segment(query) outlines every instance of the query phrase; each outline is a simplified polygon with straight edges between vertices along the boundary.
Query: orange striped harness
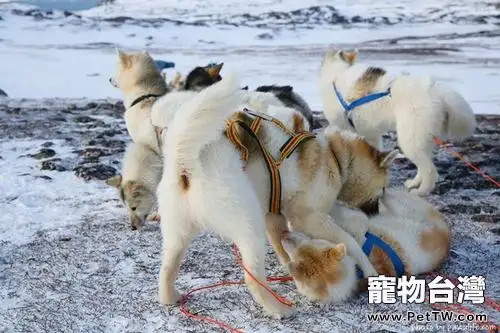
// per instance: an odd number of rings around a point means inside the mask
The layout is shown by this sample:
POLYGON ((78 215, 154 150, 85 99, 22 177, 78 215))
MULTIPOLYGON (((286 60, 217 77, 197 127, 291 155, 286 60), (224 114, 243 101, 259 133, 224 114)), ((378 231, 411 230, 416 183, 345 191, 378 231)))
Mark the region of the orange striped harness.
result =
POLYGON ((256 140, 264 157, 270 176, 271 194, 269 211, 272 213, 281 214, 281 179, 279 169, 282 162, 292 154, 299 145, 309 139, 315 138, 316 134, 306 131, 295 132, 286 127, 282 122, 277 119, 262 113, 249 110, 245 108, 243 111, 254 117, 250 127, 244 122, 237 119, 229 122, 227 132, 227 136, 234 145, 241 150, 242 158, 246 163, 248 160, 248 149, 242 143, 237 133, 237 126, 239 126, 247 132, 252 137, 256 140), (280 155, 276 161, 267 148, 263 146, 257 135, 262 123, 262 119, 273 123, 286 133, 291 136, 280 148, 280 155))

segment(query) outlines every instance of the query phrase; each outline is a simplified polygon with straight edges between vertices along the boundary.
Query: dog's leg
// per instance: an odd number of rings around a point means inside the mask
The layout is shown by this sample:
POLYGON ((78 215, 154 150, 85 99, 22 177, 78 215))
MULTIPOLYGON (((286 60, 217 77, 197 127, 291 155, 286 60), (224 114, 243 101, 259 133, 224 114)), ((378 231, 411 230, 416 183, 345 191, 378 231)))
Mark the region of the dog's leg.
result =
POLYGON ((264 264, 265 258, 265 238, 257 237, 247 238, 249 237, 240 238, 237 242, 242 258, 243 264, 248 271, 253 275, 251 276, 245 270, 245 282, 254 299, 263 306, 266 311, 274 317, 279 319, 293 314, 293 307, 282 304, 267 290, 262 287, 264 286, 268 287, 266 280, 265 268, 264 264))
POLYGON ((268 213, 266 216, 266 224, 267 236, 269 241, 271 245, 274 249, 277 256, 283 266, 286 267, 290 260, 289 256, 284 249, 282 244, 281 239, 284 233, 288 231, 287 222, 286 218, 282 215, 268 213))
POLYGON ((295 216, 290 221, 292 225, 292 229, 302 232, 309 235, 314 238, 327 240, 336 243, 344 243, 347 249, 347 253, 354 258, 366 277, 371 276, 377 276, 378 274, 366 255, 365 255, 360 246, 353 237, 346 232, 334 222, 332 218, 327 214, 316 212, 312 212, 304 217, 295 216))
POLYGON ((277 318, 287 317, 293 313, 293 308, 281 303, 272 295, 262 285, 267 287, 265 267, 266 243, 266 236, 265 217, 255 192, 251 190, 253 186, 245 174, 237 175, 227 175, 228 179, 218 179, 216 191, 206 188, 203 194, 204 201, 199 206, 203 224, 211 225, 219 234, 234 241, 239 249, 244 267, 254 276, 252 277, 245 271, 245 281, 249 290, 256 302, 262 305, 265 311, 277 318))
POLYGON ((175 287, 175 281, 179 273, 180 265, 187 249, 193 238, 199 231, 198 227, 188 218, 182 210, 183 205, 175 200, 170 200, 167 202, 159 200, 159 212, 162 216, 161 225, 161 229, 163 241, 163 257, 159 277, 159 300, 161 304, 174 304, 179 300, 180 296, 175 287))
POLYGON ((405 183, 405 187, 412 192, 420 196, 427 196, 433 189, 437 180, 438 176, 436 168, 432 160, 432 152, 434 145, 431 134, 427 132, 423 133, 409 131, 406 129, 398 127, 397 132, 399 145, 404 155, 416 165, 417 169, 417 173, 414 179, 408 180, 405 183))
POLYGON ((417 164, 417 168, 422 171, 422 181, 419 187, 411 190, 410 192, 416 194, 420 196, 425 196, 429 195, 434 188, 438 178, 437 170, 435 166, 432 161, 431 157, 426 156, 422 156, 422 158, 418 160, 417 164))

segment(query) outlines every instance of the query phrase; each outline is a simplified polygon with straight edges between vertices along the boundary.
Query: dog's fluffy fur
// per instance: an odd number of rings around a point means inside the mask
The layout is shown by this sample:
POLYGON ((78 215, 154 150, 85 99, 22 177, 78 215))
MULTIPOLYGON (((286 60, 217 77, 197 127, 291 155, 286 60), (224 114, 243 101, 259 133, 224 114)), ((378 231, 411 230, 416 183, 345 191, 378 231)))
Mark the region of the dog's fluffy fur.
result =
MULTIPOLYGON (((450 230, 448 225, 442 218, 437 210, 421 198, 406 192, 390 190, 380 199, 384 211, 379 215, 369 218, 361 212, 338 205, 332 210, 332 216, 339 225, 356 238, 361 246, 365 240, 365 233, 369 231, 377 235, 392 246, 401 258, 405 266, 405 275, 416 275, 433 270, 448 257, 450 242, 450 230)), ((314 300, 325 302, 340 302, 346 299, 358 289, 358 282, 355 267, 355 261, 346 253, 345 244, 334 244, 328 241, 320 239, 314 239, 302 233, 291 232, 284 236, 282 242, 291 260, 289 264, 289 270, 294 279, 298 289, 302 294, 314 300)), ((370 260, 380 275, 395 276, 395 271, 392 263, 385 253, 375 246, 370 255, 370 260)))
POLYGON ((148 52, 128 54, 120 50, 118 52, 119 60, 117 64, 115 77, 109 80, 112 84, 120 89, 124 93, 125 117, 126 127, 133 141, 147 146, 159 154, 160 148, 157 132, 152 124, 150 115, 151 107, 157 98, 151 97, 133 106, 130 105, 138 98, 145 95, 153 94, 159 96, 165 95, 168 91, 167 85, 154 61, 148 52))
POLYGON ((437 172, 432 160, 432 151, 435 145, 433 135, 445 139, 461 139, 472 135, 476 124, 473 113, 468 103, 456 91, 436 82, 431 77, 423 77, 403 75, 391 77, 385 70, 356 63, 357 51, 335 50, 331 49, 324 56, 319 75, 319 86, 327 119, 341 128, 354 130, 365 137, 374 147, 380 147, 381 134, 391 130, 397 130, 398 143, 402 151, 418 168, 416 178, 406 181, 405 186, 419 195, 428 195, 432 190, 437 180, 437 172), (343 108, 334 92, 333 83, 335 83, 345 100, 349 102, 372 93, 385 91, 390 87, 391 95, 363 105, 351 111, 355 130, 349 124, 343 108))
POLYGON ((152 210, 156 207, 156 189, 160 180, 162 172, 162 161, 159 155, 148 147, 139 143, 131 143, 128 146, 124 157, 122 169, 122 174, 109 178, 105 183, 116 188, 122 201, 127 209, 131 228, 134 230, 142 226, 146 220, 158 220, 160 216, 152 210))
POLYGON ((312 111, 309 106, 303 98, 298 94, 294 91, 292 86, 265 85, 264 86, 260 86, 255 90, 261 92, 268 92, 273 94, 286 106, 294 109, 300 112, 307 120, 309 125, 307 129, 311 131, 317 127, 315 123, 312 111))
MULTIPOLYGON (((184 252, 193 238, 204 228, 213 230, 235 242, 239 247, 245 267, 265 284, 265 236, 266 230, 273 246, 285 263, 288 259, 279 241, 287 219, 294 230, 304 231, 317 237, 324 237, 333 242, 345 242, 347 250, 361 267, 366 276, 375 275, 375 271, 355 240, 331 221, 328 214, 335 200, 342 197, 355 207, 380 196, 387 182, 387 169, 395 154, 379 152, 353 133, 339 131, 333 128, 304 143, 281 165, 282 195, 282 216, 266 214, 270 195, 269 175, 263 159, 259 153, 251 154, 248 164, 244 165, 239 151, 224 135, 226 121, 233 116, 247 121, 249 116, 245 112, 234 113, 242 104, 241 94, 245 92, 234 77, 230 76, 204 90, 179 107, 177 93, 167 94, 153 109, 153 122, 157 113, 162 113, 158 117, 166 129, 162 137, 164 162, 163 174, 157 193, 160 214, 162 218, 163 256, 159 280, 159 298, 162 303, 171 304, 180 299, 174 284, 184 252)), ((261 304, 269 314, 279 317, 288 315, 291 309, 280 303, 246 274, 245 280, 255 300, 261 304)), ((274 156, 278 156, 279 148, 289 137, 272 123, 264 122, 258 134, 260 139, 274 156)), ((297 130, 304 129, 305 120, 301 114, 283 106, 269 106, 264 102, 265 112, 279 119, 289 127, 297 130)))

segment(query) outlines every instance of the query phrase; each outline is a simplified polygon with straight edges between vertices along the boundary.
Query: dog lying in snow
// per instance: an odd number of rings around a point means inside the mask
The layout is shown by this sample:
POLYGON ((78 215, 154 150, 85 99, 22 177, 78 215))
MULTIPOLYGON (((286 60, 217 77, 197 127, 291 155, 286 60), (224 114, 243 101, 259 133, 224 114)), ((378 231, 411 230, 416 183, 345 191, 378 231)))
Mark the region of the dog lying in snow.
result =
POLYGON ((121 175, 114 176, 106 180, 106 184, 114 187, 117 189, 121 199, 127 209, 131 228, 135 230, 142 226, 146 220, 159 220, 159 215, 152 210, 156 207, 156 189, 160 181, 162 170, 162 161, 159 155, 148 147, 141 144, 131 142, 127 148, 124 157, 121 175))
POLYGON ((438 176, 436 168, 432 161, 432 151, 435 146, 434 136, 445 139, 461 139, 472 135, 476 125, 475 119, 471 108, 465 100, 455 91, 427 77, 403 75, 392 77, 383 69, 356 63, 358 51, 332 50, 324 54, 319 77, 319 87, 327 120, 342 128, 353 130, 364 136, 372 145, 379 148, 381 135, 390 130, 396 130, 399 146, 406 157, 416 165, 418 170, 415 178, 404 182, 407 188, 419 195, 428 195, 433 189, 438 176), (360 105, 350 110, 350 103, 356 104, 360 101, 360 105), (375 100, 363 103, 362 100, 367 98, 375 100))
MULTIPOLYGON (((369 256, 370 260, 379 274, 387 276, 406 275, 416 275, 433 270, 445 260, 448 255, 450 246, 450 229, 437 210, 420 197, 397 190, 388 190, 380 200, 384 212, 369 218, 361 212, 338 205, 332 210, 332 216, 337 224, 353 236, 361 246, 378 238, 390 246, 396 255, 390 256, 376 240, 369 256)), ((311 299, 326 302, 341 302, 357 291, 359 278, 356 272, 356 262, 346 251, 345 245, 341 243, 335 244, 326 240, 296 232, 289 232, 283 238, 282 243, 291 260, 288 266, 290 273, 293 277, 299 292, 311 299)))
MULTIPOLYGON (((377 151, 355 133, 340 131, 331 126, 327 131, 319 133, 317 138, 306 141, 285 160, 280 167, 281 179, 281 215, 267 214, 270 192, 269 174, 261 153, 251 153, 255 148, 242 132, 242 138, 250 152, 247 164, 242 161, 240 152, 226 136, 225 131, 229 120, 235 118, 247 123, 252 119, 246 112, 239 112, 244 92, 236 79, 230 76, 202 91, 179 106, 177 93, 167 94, 153 106, 152 119, 154 124, 165 128, 162 135, 164 163, 163 175, 157 191, 163 241, 163 256, 159 279, 159 299, 162 304, 176 303, 180 296, 174 285, 183 256, 192 239, 203 229, 211 229, 238 244, 245 267, 265 285, 265 233, 284 263, 289 260, 281 245, 280 239, 288 220, 293 229, 337 243, 345 243, 347 252, 353 257, 366 276, 376 275, 375 270, 355 240, 332 221, 328 213, 337 199, 344 200, 355 208, 377 201, 388 181, 387 170, 396 153, 377 151)), ((269 313, 277 317, 288 316, 292 309, 280 303, 245 273, 245 280, 253 297, 269 313)), ((271 122, 265 121, 256 135, 273 156, 279 156, 281 146, 290 136, 271 122)), ((255 109, 274 117, 296 132, 304 129, 305 118, 293 109, 265 104, 263 109, 255 109)))

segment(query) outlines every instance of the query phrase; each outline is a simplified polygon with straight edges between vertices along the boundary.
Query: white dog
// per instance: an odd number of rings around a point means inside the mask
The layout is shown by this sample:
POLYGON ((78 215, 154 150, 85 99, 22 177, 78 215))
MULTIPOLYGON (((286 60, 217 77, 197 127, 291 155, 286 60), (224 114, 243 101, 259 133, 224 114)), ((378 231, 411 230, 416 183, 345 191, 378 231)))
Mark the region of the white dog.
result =
POLYGON ((358 51, 329 50, 324 57, 320 71, 319 86, 324 106, 325 115, 330 122, 342 128, 354 130, 365 137, 375 147, 380 148, 381 135, 390 130, 397 130, 398 143, 404 155, 417 165, 416 178, 406 181, 405 186, 420 195, 427 195, 432 191, 438 176, 435 166, 432 161, 432 151, 435 146, 434 135, 444 140, 465 138, 472 135, 476 124, 474 116, 470 106, 457 92, 436 82, 432 78, 403 75, 392 77, 383 69, 355 63, 358 51), (362 102, 368 98, 367 103, 362 102))
MULTIPOLYGON (((335 200, 341 196, 355 207, 378 199, 387 183, 387 168, 396 154, 379 152, 355 134, 331 129, 304 143, 282 163, 280 170, 282 183, 281 202, 282 220, 271 214, 266 215, 270 196, 269 174, 261 153, 251 154, 247 164, 242 161, 240 152, 225 135, 226 121, 232 117, 249 117, 244 112, 237 112, 242 100, 240 86, 233 76, 229 76, 207 88, 178 108, 178 98, 175 93, 168 94, 156 103, 152 111, 152 120, 156 127, 159 120, 165 128, 162 135, 164 163, 163 175, 157 192, 163 239, 163 257, 159 280, 159 298, 161 303, 170 304, 178 301, 179 295, 174 285, 185 250, 201 229, 211 229, 235 242, 239 247, 245 267, 261 282, 265 284, 265 239, 267 230, 271 242, 278 254, 283 255, 278 225, 289 220, 293 229, 336 242, 343 242, 367 277, 377 273, 354 239, 332 222, 328 214, 335 200)), ((280 303, 245 273, 246 283, 255 300, 261 304, 269 314, 279 317, 289 315, 292 309, 280 303)), ((281 145, 289 139, 288 134, 270 122, 264 121, 258 133, 259 138, 274 156, 279 156, 281 145)), ((296 131, 304 129, 305 119, 300 113, 281 106, 269 106, 268 113, 296 131)), ((248 150, 253 141, 249 141, 248 150)))

